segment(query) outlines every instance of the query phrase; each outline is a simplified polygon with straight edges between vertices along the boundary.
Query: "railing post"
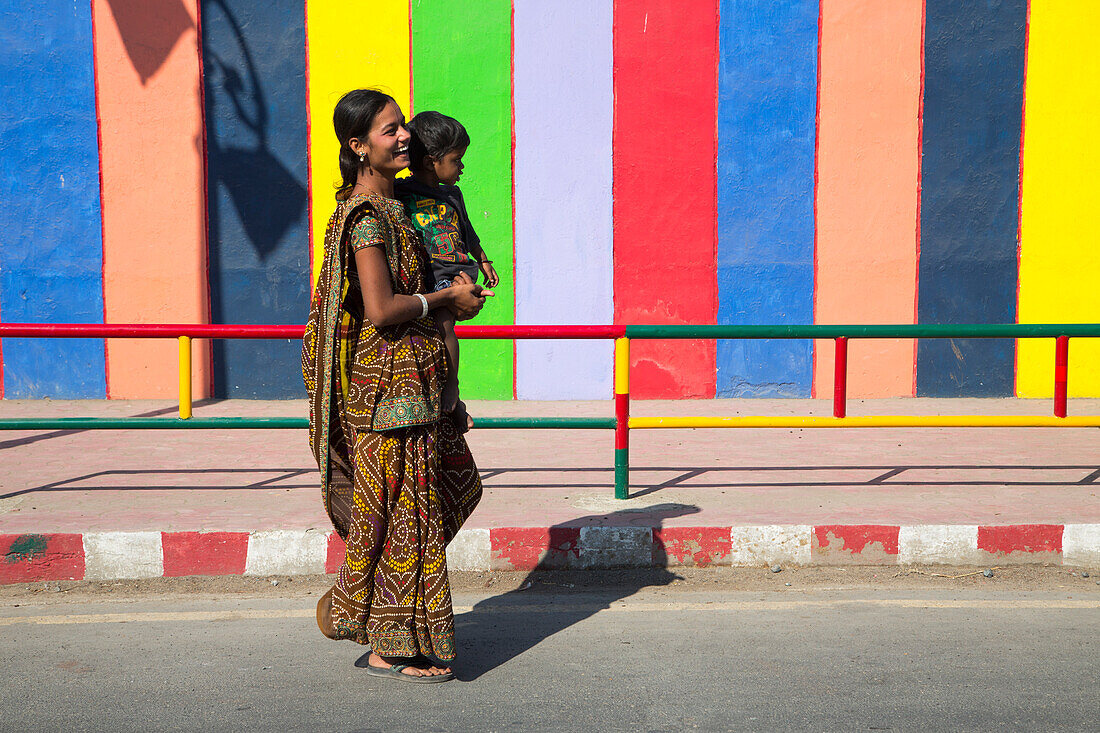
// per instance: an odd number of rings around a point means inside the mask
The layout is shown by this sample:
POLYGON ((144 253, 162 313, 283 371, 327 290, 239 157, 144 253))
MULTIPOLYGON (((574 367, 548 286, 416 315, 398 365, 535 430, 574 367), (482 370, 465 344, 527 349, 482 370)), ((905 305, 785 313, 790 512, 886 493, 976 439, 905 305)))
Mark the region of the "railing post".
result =
POLYGON ((614 373, 615 407, 615 499, 629 499, 629 368, 630 364, 629 349, 629 338, 622 337, 615 340, 614 373))
POLYGON ((180 419, 188 419, 192 417, 191 370, 191 339, 187 336, 179 336, 179 415, 180 419))
POLYGON ((1069 337, 1063 335, 1056 337, 1055 363, 1054 402, 1054 416, 1059 417, 1067 417, 1068 352, 1069 337))
POLYGON ((847 359, 847 347, 848 337, 840 336, 835 339, 834 385, 833 406, 833 417, 843 419, 846 415, 846 381, 847 359))

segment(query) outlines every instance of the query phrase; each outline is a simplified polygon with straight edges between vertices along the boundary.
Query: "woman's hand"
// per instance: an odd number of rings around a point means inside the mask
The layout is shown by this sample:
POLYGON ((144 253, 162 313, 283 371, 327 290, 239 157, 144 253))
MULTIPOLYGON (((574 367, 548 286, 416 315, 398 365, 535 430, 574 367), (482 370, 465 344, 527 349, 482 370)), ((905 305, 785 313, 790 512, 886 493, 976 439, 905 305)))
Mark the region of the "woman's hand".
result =
POLYGON ((485 303, 485 298, 494 296, 493 291, 485 289, 473 282, 471 278, 464 273, 460 273, 452 282, 452 287, 440 292, 450 294, 452 298, 451 310, 455 315, 456 320, 468 320, 476 316, 485 303))
POLYGON ((484 276, 485 282, 487 287, 492 288, 499 284, 499 278, 495 270, 492 265, 491 261, 485 260, 479 262, 479 266, 480 270, 484 276))

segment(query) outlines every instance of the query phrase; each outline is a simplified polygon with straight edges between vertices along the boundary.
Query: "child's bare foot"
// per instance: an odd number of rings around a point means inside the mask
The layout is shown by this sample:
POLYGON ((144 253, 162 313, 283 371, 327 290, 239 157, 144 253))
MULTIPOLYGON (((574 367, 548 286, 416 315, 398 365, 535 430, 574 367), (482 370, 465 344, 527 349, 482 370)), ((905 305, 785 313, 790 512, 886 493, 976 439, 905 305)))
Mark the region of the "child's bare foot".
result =
POLYGON ((448 381, 443 388, 441 396, 441 409, 444 414, 450 414, 454 412, 459 402, 459 392, 457 382, 452 383, 448 381))
POLYGON ((459 400, 451 413, 452 419, 459 434, 463 434, 469 431, 474 425, 473 419, 467 411, 465 403, 459 400))

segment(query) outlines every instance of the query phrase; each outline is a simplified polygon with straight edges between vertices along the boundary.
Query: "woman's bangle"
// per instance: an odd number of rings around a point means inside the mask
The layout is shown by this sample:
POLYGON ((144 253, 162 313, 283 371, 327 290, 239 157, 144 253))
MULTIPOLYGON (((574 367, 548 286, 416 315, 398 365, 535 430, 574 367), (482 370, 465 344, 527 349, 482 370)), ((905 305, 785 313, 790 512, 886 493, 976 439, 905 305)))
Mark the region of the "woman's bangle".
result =
POLYGON ((429 307, 425 296, 419 293, 415 293, 414 296, 419 299, 421 303, 422 309, 420 316, 418 316, 422 318, 427 316, 429 312, 429 307))
POLYGON ((479 260, 479 264, 492 264, 493 262, 492 260, 486 259, 484 260, 479 260))

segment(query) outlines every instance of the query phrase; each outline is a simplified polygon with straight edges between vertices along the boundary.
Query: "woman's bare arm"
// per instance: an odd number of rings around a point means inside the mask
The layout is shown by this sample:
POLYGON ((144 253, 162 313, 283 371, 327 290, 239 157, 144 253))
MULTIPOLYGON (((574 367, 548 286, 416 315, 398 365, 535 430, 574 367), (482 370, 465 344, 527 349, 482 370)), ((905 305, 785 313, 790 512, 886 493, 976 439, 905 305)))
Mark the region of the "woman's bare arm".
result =
MULTIPOLYGON (((370 246, 355 251, 355 261, 358 272, 366 317, 376 327, 390 326, 420 317, 423 305, 417 296, 394 294, 392 290, 388 263, 381 248, 370 246)), ((447 308, 454 313, 457 320, 464 320, 474 317, 484 305, 485 297, 493 295, 491 291, 484 290, 475 284, 462 284, 437 292, 424 294, 430 311, 442 307, 447 308)))

